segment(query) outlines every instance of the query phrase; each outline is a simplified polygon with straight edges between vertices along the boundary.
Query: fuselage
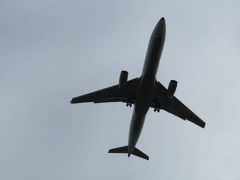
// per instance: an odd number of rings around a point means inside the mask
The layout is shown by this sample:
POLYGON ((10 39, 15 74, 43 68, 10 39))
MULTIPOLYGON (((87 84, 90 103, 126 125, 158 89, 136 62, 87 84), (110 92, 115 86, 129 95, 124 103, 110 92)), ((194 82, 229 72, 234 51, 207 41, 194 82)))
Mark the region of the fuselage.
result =
POLYGON ((153 91, 156 80, 156 75, 165 40, 166 29, 164 17, 163 19, 162 17, 156 25, 151 35, 151 36, 148 47, 144 64, 137 93, 136 99, 132 116, 129 133, 128 148, 128 157, 131 154, 138 140, 142 130, 146 115, 150 106, 151 98, 152 100, 153 91))

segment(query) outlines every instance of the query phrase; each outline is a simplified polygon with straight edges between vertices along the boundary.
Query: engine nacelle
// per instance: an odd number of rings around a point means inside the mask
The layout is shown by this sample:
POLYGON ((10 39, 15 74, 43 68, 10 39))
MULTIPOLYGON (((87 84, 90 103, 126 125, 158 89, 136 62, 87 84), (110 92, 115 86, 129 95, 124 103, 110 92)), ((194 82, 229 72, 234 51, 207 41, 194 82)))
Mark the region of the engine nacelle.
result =
POLYGON ((177 81, 173 80, 171 80, 168 87, 167 92, 167 97, 171 99, 174 95, 177 87, 177 81))
POLYGON ((127 81, 128 77, 128 72, 126 71, 121 71, 119 81, 119 87, 120 89, 124 87, 127 81))

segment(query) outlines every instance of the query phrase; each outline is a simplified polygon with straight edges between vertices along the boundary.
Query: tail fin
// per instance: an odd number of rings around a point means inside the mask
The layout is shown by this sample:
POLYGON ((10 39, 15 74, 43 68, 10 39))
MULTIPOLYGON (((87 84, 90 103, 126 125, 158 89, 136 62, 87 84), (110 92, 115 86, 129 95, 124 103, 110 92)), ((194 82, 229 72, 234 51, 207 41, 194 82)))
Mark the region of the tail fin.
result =
MULTIPOLYGON (((122 146, 124 147, 120 147, 112 149, 109 150, 108 153, 123 153, 128 154, 128 146, 122 146)), ((132 153, 134 155, 144 159, 149 160, 149 157, 145 154, 136 148, 135 147, 132 153)))

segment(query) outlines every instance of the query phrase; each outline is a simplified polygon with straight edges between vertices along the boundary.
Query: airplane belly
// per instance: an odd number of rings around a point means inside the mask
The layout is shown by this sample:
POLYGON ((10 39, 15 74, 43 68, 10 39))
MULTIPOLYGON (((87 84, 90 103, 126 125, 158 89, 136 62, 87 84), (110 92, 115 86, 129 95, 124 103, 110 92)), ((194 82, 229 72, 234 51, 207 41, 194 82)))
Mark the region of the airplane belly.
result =
POLYGON ((135 112, 135 110, 134 110, 131 121, 129 133, 128 148, 129 146, 131 152, 134 148, 138 140, 142 130, 144 123, 146 114, 140 114, 135 112))

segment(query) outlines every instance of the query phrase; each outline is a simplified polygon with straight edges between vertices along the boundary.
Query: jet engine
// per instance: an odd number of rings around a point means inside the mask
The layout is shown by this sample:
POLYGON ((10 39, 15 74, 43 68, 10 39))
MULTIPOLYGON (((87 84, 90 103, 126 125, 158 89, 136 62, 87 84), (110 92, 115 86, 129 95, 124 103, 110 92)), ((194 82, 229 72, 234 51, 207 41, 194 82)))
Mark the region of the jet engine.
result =
POLYGON ((126 71, 121 71, 119 81, 119 88, 122 89, 125 85, 127 81, 128 77, 128 72, 126 71))
POLYGON ((173 97, 177 87, 177 81, 173 80, 171 80, 168 87, 167 92, 167 97, 171 99, 173 97))

